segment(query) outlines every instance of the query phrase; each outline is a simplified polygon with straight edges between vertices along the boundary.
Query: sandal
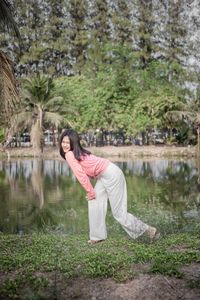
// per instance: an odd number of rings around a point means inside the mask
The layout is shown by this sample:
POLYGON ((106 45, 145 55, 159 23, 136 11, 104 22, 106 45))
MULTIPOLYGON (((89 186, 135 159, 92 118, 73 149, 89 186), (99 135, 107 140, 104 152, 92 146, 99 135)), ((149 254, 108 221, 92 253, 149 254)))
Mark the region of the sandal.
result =
POLYGON ((88 244, 94 244, 99 243, 105 241, 104 239, 102 240, 88 240, 88 244))
POLYGON ((145 235, 149 237, 148 238, 150 239, 150 243, 151 242, 158 240, 160 237, 160 232, 154 227, 148 226, 150 227, 146 230, 145 235))

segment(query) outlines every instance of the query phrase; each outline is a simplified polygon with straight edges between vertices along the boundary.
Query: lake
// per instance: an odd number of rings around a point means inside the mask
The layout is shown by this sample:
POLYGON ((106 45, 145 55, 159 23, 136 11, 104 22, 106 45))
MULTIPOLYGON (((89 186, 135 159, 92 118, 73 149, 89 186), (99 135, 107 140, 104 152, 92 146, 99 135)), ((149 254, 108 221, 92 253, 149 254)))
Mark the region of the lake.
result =
MULTIPOLYGON (((78 233, 88 233, 87 202, 85 198, 85 192, 73 175, 65 161, 55 160, 26 159, 7 160, 0 160, 0 232, 7 233, 24 234, 38 232, 47 232, 71 234, 78 233)), ((198 174, 197 163, 193 160, 178 160, 156 159, 147 161, 140 159, 135 159, 122 162, 115 162, 123 171, 126 177, 128 192, 128 211, 150 224, 157 226, 164 233, 187 231, 198 232, 200 228, 200 187, 198 184, 198 174)), ((117 232, 123 231, 120 226, 112 217, 110 209, 108 209, 107 219, 108 233, 117 232)))

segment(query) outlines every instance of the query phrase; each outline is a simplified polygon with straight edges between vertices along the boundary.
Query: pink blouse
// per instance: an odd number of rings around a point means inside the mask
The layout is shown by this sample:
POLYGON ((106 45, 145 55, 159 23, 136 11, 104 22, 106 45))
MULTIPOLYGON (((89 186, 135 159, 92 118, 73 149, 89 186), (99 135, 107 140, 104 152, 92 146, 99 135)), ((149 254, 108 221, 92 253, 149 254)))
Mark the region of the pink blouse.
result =
POLYGON ((93 199, 96 197, 94 188, 93 187, 88 177, 95 177, 105 170, 108 165, 110 161, 106 159, 98 157, 92 154, 83 156, 81 157, 81 161, 79 161, 75 158, 73 153, 72 151, 68 151, 65 155, 66 160, 73 172, 76 177, 80 183, 86 191, 89 199, 93 199))

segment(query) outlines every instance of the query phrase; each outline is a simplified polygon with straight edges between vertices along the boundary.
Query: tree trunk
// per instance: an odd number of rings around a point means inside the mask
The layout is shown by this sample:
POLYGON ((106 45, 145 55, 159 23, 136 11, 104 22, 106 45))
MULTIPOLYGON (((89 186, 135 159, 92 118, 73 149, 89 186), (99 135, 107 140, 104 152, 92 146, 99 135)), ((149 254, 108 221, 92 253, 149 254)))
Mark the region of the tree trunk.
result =
POLYGON ((200 158, 200 129, 198 125, 197 132, 197 157, 200 158))
POLYGON ((197 131, 197 159, 198 175, 198 185, 200 185, 200 129, 198 126, 197 131))
POLYGON ((56 146, 56 142, 55 131, 55 126, 52 126, 52 132, 53 144, 54 148, 56 146))
POLYGON ((40 148, 42 153, 43 151, 44 144, 44 140, 43 127, 42 129, 43 125, 44 112, 43 110, 40 106, 38 109, 39 109, 39 118, 40 134, 40 148))
POLYGON ((39 156, 41 155, 43 150, 42 145, 43 133, 41 128, 40 125, 39 119, 32 125, 31 132, 31 142, 34 152, 34 156, 39 156))

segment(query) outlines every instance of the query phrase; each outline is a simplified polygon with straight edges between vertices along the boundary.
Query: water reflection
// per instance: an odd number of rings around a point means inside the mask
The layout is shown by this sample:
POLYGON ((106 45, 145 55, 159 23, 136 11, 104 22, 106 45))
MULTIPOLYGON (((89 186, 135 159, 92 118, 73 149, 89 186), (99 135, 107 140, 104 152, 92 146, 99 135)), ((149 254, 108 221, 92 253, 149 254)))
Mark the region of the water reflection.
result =
MULTIPOLYGON (((54 160, 44 160, 21 159, 12 161, 0 161, 0 230, 4 232, 22 233, 26 232, 42 230, 51 230, 72 233, 86 232, 88 230, 87 207, 87 203, 85 200, 85 193, 64 161, 54 160)), ((133 213, 140 216, 149 223, 162 223, 164 227, 175 226, 178 228, 183 228, 184 224, 190 225, 191 221, 199 220, 200 202, 200 196, 198 182, 198 172, 195 160, 184 161, 159 159, 151 161, 145 161, 141 159, 137 160, 117 163, 123 170, 125 174, 128 186, 129 210, 133 213)), ((195 227, 200 224, 195 223, 195 227)))

